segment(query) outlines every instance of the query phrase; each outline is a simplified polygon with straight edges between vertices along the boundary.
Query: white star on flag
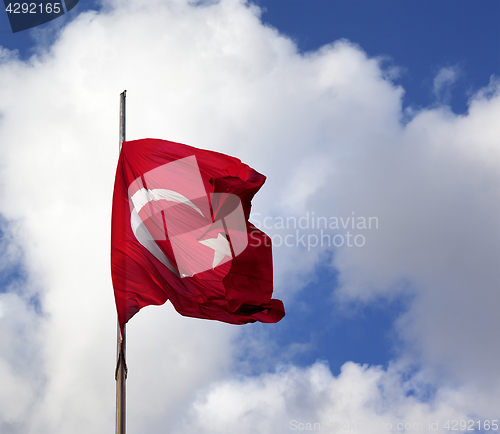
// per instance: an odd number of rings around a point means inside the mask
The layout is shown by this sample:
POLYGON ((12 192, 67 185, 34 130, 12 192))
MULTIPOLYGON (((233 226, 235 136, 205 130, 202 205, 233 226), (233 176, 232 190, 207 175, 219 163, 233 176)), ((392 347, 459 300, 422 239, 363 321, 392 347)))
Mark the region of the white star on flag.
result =
POLYGON ((217 238, 213 238, 205 240, 200 241, 200 243, 210 248, 214 249, 214 256, 213 263, 212 267, 214 268, 227 256, 232 257, 230 246, 225 234, 219 233, 217 238))

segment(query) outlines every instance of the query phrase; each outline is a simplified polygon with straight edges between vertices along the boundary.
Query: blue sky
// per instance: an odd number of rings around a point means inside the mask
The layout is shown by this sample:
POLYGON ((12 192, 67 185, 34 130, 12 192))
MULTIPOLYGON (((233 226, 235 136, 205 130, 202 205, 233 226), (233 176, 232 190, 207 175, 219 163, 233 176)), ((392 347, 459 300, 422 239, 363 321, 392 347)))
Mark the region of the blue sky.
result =
POLYGON ((299 0, 265 0, 255 2, 264 9, 263 20, 290 36, 296 41, 299 48, 304 51, 314 50, 337 39, 346 38, 360 45, 369 56, 389 56, 389 62, 404 69, 398 82, 404 86, 406 93, 403 105, 427 106, 435 102, 432 83, 437 71, 445 66, 458 66, 460 73, 452 92, 450 104, 455 113, 464 113, 467 109, 466 104, 470 93, 488 84, 491 74, 498 73, 500 48, 499 29, 500 4, 497 0, 483 1, 459 0, 455 1, 383 0, 336 1, 326 0, 303 1, 299 0))
MULTIPOLYGON (((358 420, 389 423, 438 420, 443 434, 445 420, 500 419, 498 276, 500 131, 496 120, 500 115, 500 0, 256 0, 251 4, 235 0, 190 3, 184 0, 113 0, 91 3, 82 0, 68 15, 31 30, 11 35, 5 12, 0 17, 0 139, 0 385, 0 432, 29 434, 97 431, 113 428, 115 317, 109 273, 110 198, 117 155, 118 95, 128 89, 128 138, 159 137, 237 156, 269 178, 254 200, 254 221, 271 221, 263 229, 274 239, 275 297, 284 300, 287 316, 279 323, 238 327, 179 317, 169 305, 144 308, 128 325, 130 432, 199 432, 286 433, 293 429, 290 421, 302 422, 358 420), (377 216, 377 228, 352 230, 365 241, 357 247, 282 245, 285 235, 322 237, 318 227, 283 229, 276 222, 281 218, 299 219, 313 214, 331 219, 377 216)), ((346 227, 324 229, 329 238, 346 236, 346 227)))

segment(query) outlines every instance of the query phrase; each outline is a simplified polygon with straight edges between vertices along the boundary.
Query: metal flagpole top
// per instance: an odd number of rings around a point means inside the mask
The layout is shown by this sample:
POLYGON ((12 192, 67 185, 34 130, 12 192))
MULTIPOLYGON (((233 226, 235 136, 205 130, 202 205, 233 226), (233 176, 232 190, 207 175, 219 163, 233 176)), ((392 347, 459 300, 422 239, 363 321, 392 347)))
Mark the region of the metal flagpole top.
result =
POLYGON ((126 140, 125 126, 126 116, 126 90, 124 90, 120 95, 120 117, 119 138, 119 148, 121 152, 122 143, 126 140))

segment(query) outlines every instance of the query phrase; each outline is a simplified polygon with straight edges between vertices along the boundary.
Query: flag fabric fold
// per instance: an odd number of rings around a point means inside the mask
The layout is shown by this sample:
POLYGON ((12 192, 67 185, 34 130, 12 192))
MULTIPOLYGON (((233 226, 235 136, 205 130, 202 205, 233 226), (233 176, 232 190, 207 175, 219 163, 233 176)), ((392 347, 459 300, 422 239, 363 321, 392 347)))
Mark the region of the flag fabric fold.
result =
POLYGON ((282 301, 272 298, 273 284, 271 239, 248 221, 253 197, 265 181, 265 177, 234 157, 159 139, 143 139, 123 143, 116 174, 113 199, 111 245, 111 270, 119 323, 121 327, 142 308, 149 305, 160 305, 169 300, 180 314, 191 317, 216 320, 234 324, 256 322, 277 323, 285 314, 282 301))

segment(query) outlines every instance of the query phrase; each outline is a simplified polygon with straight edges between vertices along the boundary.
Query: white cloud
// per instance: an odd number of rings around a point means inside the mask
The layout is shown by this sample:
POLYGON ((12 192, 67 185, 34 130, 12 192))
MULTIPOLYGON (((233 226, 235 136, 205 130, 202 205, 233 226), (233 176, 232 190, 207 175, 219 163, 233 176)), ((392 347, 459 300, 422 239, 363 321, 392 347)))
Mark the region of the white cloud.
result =
POLYGON ((5 432, 17 432, 9 430, 16 428, 25 429, 23 421, 27 420, 41 393, 43 386, 43 361, 41 357, 40 338, 38 329, 43 322, 33 313, 34 307, 28 301, 21 296, 11 293, 0 293, 0 382, 1 386, 0 399, 0 431, 5 432))
MULTIPOLYGON (((406 344, 401 357, 413 357, 423 368, 410 376, 413 382, 431 383, 438 390, 429 403, 405 394, 409 384, 396 362, 387 370, 348 363, 336 378, 321 364, 302 369, 291 367, 255 378, 235 378, 232 370, 239 343, 237 327, 182 318, 168 306, 144 309, 129 325, 129 421, 131 431, 158 432, 167 422, 182 432, 234 429, 261 432, 288 431, 290 420, 312 421, 330 416, 332 408, 348 418, 407 420, 461 418, 474 414, 490 417, 498 398, 494 382, 498 345, 498 200, 498 118, 500 107, 497 82, 472 100, 468 116, 456 116, 444 109, 423 110, 404 127, 400 122, 402 89, 388 80, 379 60, 367 58, 360 48, 342 40, 313 53, 299 55, 293 43, 259 21, 258 11, 233 0, 197 6, 179 0, 167 2, 107 2, 102 12, 84 12, 56 34, 54 46, 40 47, 40 54, 24 64, 2 50, 0 72, 0 108, 0 213, 16 227, 11 245, 20 245, 29 291, 1 294, 0 376, 5 387, 0 390, 0 426, 6 433, 56 433, 112 430, 114 401, 115 316, 109 272, 110 204, 117 157, 118 94, 128 89, 128 138, 159 137, 234 154, 269 177, 253 208, 263 216, 301 216, 314 211, 317 216, 378 216, 379 228, 365 231, 366 246, 336 249, 332 262, 340 273, 339 300, 366 302, 410 288, 415 300, 397 327, 406 344), (38 314, 24 295, 38 292, 43 314, 38 314), (439 376, 445 366, 450 378, 439 376)), ((275 248, 277 294, 293 307, 293 296, 310 278, 325 249, 275 248)), ((435 82, 439 93, 451 79, 449 73, 435 82)))
MULTIPOLYGON (((474 376, 478 380, 489 383, 497 371, 495 359, 499 356, 499 322, 496 310, 500 302, 497 289, 500 282, 497 270, 500 231, 497 221, 500 210, 497 199, 500 193, 498 175, 499 153, 496 139, 500 132, 489 119, 500 114, 499 98, 483 99, 472 102, 468 117, 460 117, 443 110, 426 111, 417 116, 394 141, 396 146, 389 155, 382 146, 367 164, 359 160, 350 169, 353 174, 363 172, 370 183, 353 199, 347 201, 346 209, 368 208, 379 217, 380 227, 375 231, 368 231, 366 247, 358 250, 344 248, 333 261, 340 267, 342 284, 339 295, 347 298, 354 297, 368 300, 377 294, 400 290, 402 286, 410 284, 417 297, 404 321, 403 334, 408 339, 418 341, 418 345, 428 359, 444 366, 459 376, 474 376), (461 347, 469 347, 471 351, 463 354, 461 347), (482 369, 469 369, 480 364, 482 369), (484 354, 480 361, 476 354, 484 354)), ((347 185, 357 185, 353 178, 347 185)))
MULTIPOLYGON (((326 365, 317 363, 308 368, 282 367, 275 373, 253 378, 234 379, 216 384, 210 390, 202 392, 193 404, 187 417, 173 432, 178 433, 203 431, 209 433, 229 432, 254 433, 286 432, 293 431, 381 432, 406 431, 429 431, 429 424, 436 426, 436 432, 443 433, 448 432, 444 426, 447 419, 467 420, 471 415, 451 408, 440 395, 432 402, 422 402, 415 394, 423 391, 403 379, 405 371, 394 365, 385 370, 378 367, 362 366, 349 361, 342 367, 340 375, 334 377, 326 365)), ((426 385, 420 385, 420 389, 424 389, 426 385)))
POLYGON ((451 86, 456 82, 459 77, 460 73, 459 67, 455 65, 441 68, 438 72, 433 81, 433 89, 436 99, 441 103, 445 104, 449 103, 451 96, 451 86))

